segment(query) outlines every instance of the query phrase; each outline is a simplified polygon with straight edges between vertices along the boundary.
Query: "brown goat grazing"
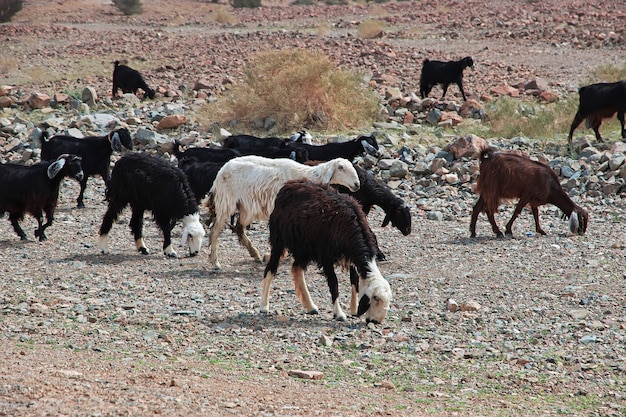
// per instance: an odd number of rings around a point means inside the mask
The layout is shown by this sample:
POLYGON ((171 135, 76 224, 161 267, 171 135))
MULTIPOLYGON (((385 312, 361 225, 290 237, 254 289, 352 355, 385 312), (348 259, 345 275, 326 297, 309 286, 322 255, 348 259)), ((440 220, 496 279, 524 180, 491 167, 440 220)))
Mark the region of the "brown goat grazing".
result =
POLYGON ((492 148, 482 150, 480 157, 480 175, 477 182, 476 192, 481 195, 473 209, 470 226, 471 238, 476 236, 475 229, 478 216, 481 212, 486 212, 493 231, 499 238, 503 236, 495 221, 494 214, 502 200, 519 199, 513 215, 506 226, 505 234, 512 237, 512 224, 525 206, 529 205, 533 214, 537 233, 545 235, 545 231, 541 229, 539 222, 538 207, 548 203, 555 205, 569 218, 569 226, 572 233, 584 234, 588 224, 588 213, 572 201, 560 185, 557 175, 547 165, 513 153, 497 152, 492 148))

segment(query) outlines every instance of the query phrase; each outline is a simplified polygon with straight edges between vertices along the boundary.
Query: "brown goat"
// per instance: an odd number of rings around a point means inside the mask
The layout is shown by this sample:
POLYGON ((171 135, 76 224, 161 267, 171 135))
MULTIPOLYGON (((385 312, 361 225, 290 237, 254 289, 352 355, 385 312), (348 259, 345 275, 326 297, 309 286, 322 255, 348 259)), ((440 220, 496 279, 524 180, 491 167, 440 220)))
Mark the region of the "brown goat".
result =
POLYGON ((541 229, 539 222, 538 206, 549 203, 558 207, 569 219, 569 226, 572 233, 584 234, 588 224, 588 213, 572 201, 560 185, 557 175, 547 165, 513 153, 497 152, 492 147, 482 150, 480 157, 480 173, 475 190, 481 195, 473 209, 470 226, 471 238, 476 236, 475 229, 478 216, 481 212, 486 212, 493 231, 497 237, 504 237, 495 221, 494 214, 502 200, 519 199, 513 215, 506 226, 505 234, 512 237, 512 224, 525 206, 529 205, 534 217, 537 234, 546 235, 545 231, 541 229))

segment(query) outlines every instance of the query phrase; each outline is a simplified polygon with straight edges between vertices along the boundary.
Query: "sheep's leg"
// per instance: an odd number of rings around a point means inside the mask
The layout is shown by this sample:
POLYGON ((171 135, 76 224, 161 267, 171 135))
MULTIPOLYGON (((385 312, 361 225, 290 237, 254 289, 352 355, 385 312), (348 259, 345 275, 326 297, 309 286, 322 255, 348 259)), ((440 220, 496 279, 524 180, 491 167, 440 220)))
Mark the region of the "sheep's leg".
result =
POLYGON ((532 213, 534 218, 536 228, 536 232, 542 235, 546 235, 546 233, 541 227, 539 221, 539 214, 538 207, 536 206, 531 206, 532 213))
POLYGON ((341 307, 339 303, 339 298, 338 279, 334 270, 334 265, 330 263, 323 265, 323 271, 327 278, 327 283, 330 290, 331 295, 331 299, 333 306, 333 315, 336 320, 341 321, 346 321, 346 316, 341 307))
POLYGON ((210 246, 209 261, 214 265, 215 269, 221 269, 221 266, 218 260, 217 249, 217 244, 219 236, 225 226, 226 222, 224 216, 220 216, 215 218, 215 219, 209 233, 209 244, 210 246))
POLYGON ((245 226, 238 221, 235 226, 235 231, 238 237, 239 242, 247 249, 251 257, 257 261, 262 262, 262 258, 258 250, 254 246, 247 236, 245 232, 245 226))
POLYGON ((22 218, 21 214, 15 213, 10 213, 9 215, 9 219, 12 225, 15 232, 20 238, 22 240, 28 240, 26 235, 25 233, 19 224, 19 220, 23 219, 22 218))
POLYGON ((512 227, 513 223, 515 220, 519 215, 523 209, 528 203, 528 200, 520 199, 516 206, 513 214, 511 218, 507 224, 506 225, 505 233, 506 235, 511 237, 513 236, 512 231, 512 227))
POLYGON ((83 180, 80 181, 80 190, 79 195, 77 199, 77 207, 80 208, 84 208, 85 206, 83 201, 85 189, 86 189, 88 177, 84 175, 83 180))
POLYGON ((441 100, 443 100, 447 92, 447 90, 449 86, 449 84, 445 83, 443 85, 443 93, 441 97, 441 100))
POLYGON ((148 255, 149 253, 142 236, 144 209, 134 208, 133 207, 131 219, 129 224, 132 232, 135 239, 136 249, 144 255, 148 255))
POLYGON ((463 87, 462 80, 459 80, 457 83, 457 85, 462 95, 463 100, 466 101, 466 96, 463 87))
POLYGON ((597 140, 598 141, 602 143, 604 142, 599 131, 599 127, 601 126, 602 119, 599 117, 597 117, 593 124, 592 128, 594 132, 595 136, 597 140))
POLYGON ((262 286, 261 303, 260 312, 265 313, 269 313, 269 300, 270 288, 273 280, 276 274, 279 263, 284 249, 275 246, 272 249, 269 261, 265 269, 264 276, 262 282, 262 286))
POLYGON ((355 267, 351 265, 350 270, 351 294, 350 308, 350 312, 352 316, 357 316, 358 308, 358 298, 359 278, 358 273, 355 267))
POLYGON ((617 119, 620 121, 621 125, 621 137, 622 139, 626 139, 625 120, 625 111, 623 110, 618 110, 617 113, 617 119))
POLYGON ((38 224, 38 228, 35 232, 35 236, 38 237, 40 241, 44 241, 48 239, 47 238, 44 233, 45 229, 52 225, 54 217, 54 210, 56 207, 49 206, 44 208, 45 213, 46 217, 46 223, 42 224, 43 222, 43 217, 40 213, 37 218, 38 224))
POLYGON ((111 229, 113 224, 117 219, 119 215, 122 211, 126 205, 119 205, 115 203, 110 202, 108 208, 103 217, 99 232, 98 245, 102 253, 108 253, 108 235, 111 229))
POLYGON ((155 216, 155 221, 158 226, 162 231, 164 239, 163 248, 165 256, 176 258, 177 254, 173 248, 171 242, 171 232, 175 225, 175 221, 173 221, 169 218, 164 218, 155 216))
POLYGON ((301 302, 307 314, 319 314, 319 309, 313 302, 310 296, 306 282, 304 276, 304 269, 294 264, 291 270, 292 278, 294 283, 296 295, 301 302))
POLYGON ((495 219, 494 214, 489 212, 486 207, 485 202, 481 195, 478 200, 473 209, 471 217, 470 228, 471 237, 476 237, 476 225, 478 216, 481 212, 485 211, 492 228, 493 232, 498 237, 503 237, 503 235, 496 223, 495 219))
POLYGON ((580 112, 577 112, 572 123, 570 127, 570 131, 568 137, 568 142, 571 146, 573 135, 573 133, 577 127, 581 124, 584 118, 580 112))

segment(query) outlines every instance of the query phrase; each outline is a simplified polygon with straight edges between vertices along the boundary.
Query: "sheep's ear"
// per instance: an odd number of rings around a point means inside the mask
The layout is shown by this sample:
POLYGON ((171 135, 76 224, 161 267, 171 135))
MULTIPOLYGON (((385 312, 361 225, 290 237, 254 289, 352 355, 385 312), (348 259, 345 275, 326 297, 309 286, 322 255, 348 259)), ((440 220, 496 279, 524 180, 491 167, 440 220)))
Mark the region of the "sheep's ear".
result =
POLYGON ((361 141, 362 146, 368 154, 377 154, 378 152, 378 150, 368 143, 367 140, 363 139, 361 141))
POLYGON ((188 229, 186 226, 183 230, 183 232, 181 240, 180 246, 184 246, 186 243, 188 238, 189 232, 188 234, 188 229))
POLYGON ((297 156, 295 149, 294 151, 291 151, 289 155, 289 159, 291 159, 295 161, 297 156))
POLYGON ((53 179, 62 169, 66 163, 66 159, 64 158, 60 158, 48 166, 47 173, 49 179, 53 179))
POLYGON ((384 227, 388 225, 391 219, 391 218, 389 214, 386 214, 381 225, 381 227, 384 227))
POLYGON ((121 140, 118 132, 116 131, 111 137, 110 141, 111 143, 111 149, 116 152, 121 152, 122 148, 121 140))
POLYGON ((322 180, 322 184, 328 184, 331 180, 334 174, 335 168, 336 170, 336 165, 331 165, 333 166, 327 166, 326 169, 325 173, 323 175, 322 180))
POLYGON ((369 296, 365 295, 363 295, 359 301, 357 312, 357 316, 360 316, 364 314, 370 307, 370 300, 369 296))

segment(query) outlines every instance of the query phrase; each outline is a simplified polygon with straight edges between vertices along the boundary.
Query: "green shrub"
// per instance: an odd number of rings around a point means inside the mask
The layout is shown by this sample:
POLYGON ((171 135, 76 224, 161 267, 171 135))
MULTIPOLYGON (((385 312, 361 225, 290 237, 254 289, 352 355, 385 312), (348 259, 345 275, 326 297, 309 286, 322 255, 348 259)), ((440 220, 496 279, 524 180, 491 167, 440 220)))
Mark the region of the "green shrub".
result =
POLYGON ((0 0, 0 22, 7 22, 18 12, 22 9, 22 0, 0 0))
POLYGON ((355 129, 371 125, 379 113, 378 97, 370 90, 364 86, 363 77, 354 72, 336 69, 327 56, 322 53, 298 49, 260 52, 254 57, 245 74, 245 81, 233 89, 230 95, 221 98, 206 106, 206 120, 200 120, 205 124, 237 125, 239 129, 249 131, 254 129, 255 125, 269 117, 274 118, 278 132, 287 132, 304 128, 320 131, 331 130, 355 129))
POLYGON ((261 0, 231 0, 231 4, 233 8, 256 8, 261 6, 261 0))
POLYGON ((140 14, 143 11, 141 1, 139 0, 113 0, 114 5, 121 11, 126 15, 140 14))

